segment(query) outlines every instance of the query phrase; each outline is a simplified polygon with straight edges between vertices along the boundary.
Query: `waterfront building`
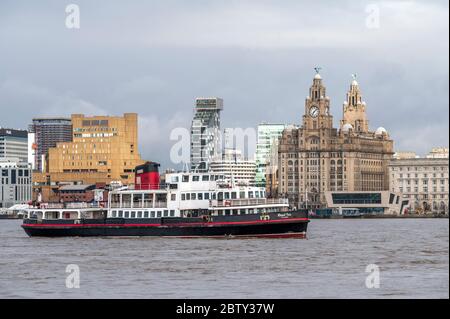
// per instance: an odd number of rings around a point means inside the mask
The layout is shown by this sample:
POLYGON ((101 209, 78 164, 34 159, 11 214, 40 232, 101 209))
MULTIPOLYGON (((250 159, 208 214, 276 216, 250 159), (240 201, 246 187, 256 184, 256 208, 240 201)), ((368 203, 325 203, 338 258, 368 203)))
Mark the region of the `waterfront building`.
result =
POLYGON ((25 204, 31 201, 32 193, 32 185, 31 181, 32 175, 31 165, 18 159, 10 158, 6 159, 4 158, 0 160, 0 208, 9 208, 14 205, 21 204, 25 204))
POLYGON ((219 98, 197 98, 191 128, 191 151, 190 155, 191 163, 191 169, 196 171, 203 172, 208 171, 209 163, 220 154, 221 147, 220 144, 220 113, 223 109, 223 100, 219 98))
POLYGON ((10 129, 4 128, 0 128, 0 158, 4 158, 17 159, 22 163, 28 163, 28 132, 25 130, 10 129))
POLYGON ((270 156, 272 152, 273 147, 277 147, 278 141, 282 134, 282 133, 286 126, 285 124, 262 123, 258 125, 257 130, 257 136, 256 159, 257 170, 256 177, 256 183, 258 186, 265 187, 266 185, 266 168, 269 164, 270 156))
MULTIPOLYGON (((119 182, 125 185, 134 184, 134 171, 136 166, 144 163, 138 152, 138 128, 137 113, 125 113, 123 117, 105 116, 86 117, 81 114, 74 114, 71 118, 73 129, 72 142, 63 142, 57 143, 56 147, 48 149, 47 171, 41 174, 34 174, 33 180, 38 192, 44 191, 41 186, 48 186, 56 192, 59 184, 71 183, 76 184, 89 184, 119 182)), ((46 196, 51 197, 51 193, 46 196)))
POLYGON ((30 146, 34 149, 34 168, 39 171, 45 171, 45 164, 49 149, 56 147, 57 143, 62 142, 72 142, 72 126, 71 119, 67 118, 48 118, 34 118, 31 125, 29 127, 29 132, 34 134, 34 145, 30 146))
POLYGON ((409 200, 402 198, 402 194, 386 191, 372 192, 368 191, 364 192, 360 191, 355 192, 335 191, 326 191, 325 195, 327 207, 333 209, 337 215, 351 216, 368 215, 403 215, 408 212, 409 200))
POLYGON ((448 213, 449 207, 449 166, 448 149, 441 149, 441 152, 435 149, 425 157, 421 158, 414 155, 408 158, 396 158, 390 161, 389 167, 390 183, 390 191, 403 193, 403 197, 409 200, 410 204, 410 211, 414 213, 448 213))
POLYGON ((225 149, 224 153, 219 157, 210 162, 209 171, 214 174, 223 175, 225 179, 225 182, 230 183, 246 185, 255 185, 256 171, 256 162, 253 160, 243 158, 241 151, 237 150, 225 149))
POLYGON ((330 99, 326 94, 326 89, 321 76, 317 71, 306 99, 302 124, 300 128, 289 128, 284 130, 280 141, 278 153, 279 196, 288 197, 293 205, 300 207, 321 208, 327 205, 325 195, 325 191, 378 191, 389 190, 389 181, 388 168, 389 162, 393 155, 393 142, 385 129, 381 127, 374 131, 370 131, 366 113, 366 104, 362 99, 361 89, 355 78, 352 82, 343 106, 343 115, 339 130, 333 127, 333 118, 330 107, 330 99))

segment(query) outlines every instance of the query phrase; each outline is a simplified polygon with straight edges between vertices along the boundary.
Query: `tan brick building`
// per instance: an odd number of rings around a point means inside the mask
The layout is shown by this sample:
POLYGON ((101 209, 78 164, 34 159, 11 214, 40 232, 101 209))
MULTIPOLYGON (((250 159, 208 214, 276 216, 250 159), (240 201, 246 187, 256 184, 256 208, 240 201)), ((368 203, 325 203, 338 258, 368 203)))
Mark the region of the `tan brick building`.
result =
POLYGON ((114 181, 120 181, 124 184, 134 183, 134 170, 136 166, 144 163, 138 152, 138 132, 137 113, 126 113, 123 117, 103 116, 86 117, 80 114, 75 114, 71 117, 73 129, 73 141, 60 143, 54 148, 49 149, 47 160, 47 171, 41 174, 35 173, 33 179, 35 186, 49 185, 54 187, 61 183, 73 183, 84 184, 107 183, 114 181))
POLYGON ((393 142, 384 128, 379 128, 375 131, 370 131, 366 113, 366 106, 356 79, 352 80, 343 109, 343 115, 339 130, 333 127, 333 119, 330 109, 330 99, 326 94, 326 88, 319 73, 317 73, 305 102, 305 108, 301 127, 291 127, 286 129, 281 137, 278 149, 278 192, 280 196, 288 197, 293 205, 300 207, 318 208, 326 206, 325 191, 374 191, 389 190, 389 183, 388 166, 393 154, 393 142))

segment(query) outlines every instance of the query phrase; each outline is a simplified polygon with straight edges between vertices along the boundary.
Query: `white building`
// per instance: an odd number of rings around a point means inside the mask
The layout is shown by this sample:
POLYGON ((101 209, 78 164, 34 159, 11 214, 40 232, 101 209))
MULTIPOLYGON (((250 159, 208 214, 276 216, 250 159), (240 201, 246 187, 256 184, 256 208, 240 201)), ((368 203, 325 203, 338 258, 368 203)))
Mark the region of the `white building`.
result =
POLYGON ((36 134, 34 133, 28 133, 28 163, 30 163, 33 170, 35 170, 36 166, 36 149, 37 149, 35 137, 36 134))
POLYGON ((415 156, 405 157, 393 159, 389 165, 390 189, 393 192, 403 193, 403 198, 408 199, 410 203, 410 208, 411 212, 422 213, 448 213, 449 197, 449 168, 448 149, 434 149, 431 153, 424 158, 419 158, 415 156))
POLYGON ((16 159, 18 158, 20 162, 27 163, 28 161, 28 132, 25 130, 20 130, 0 128, 0 158, 5 158, 16 159))
POLYGON ((243 158, 241 151, 237 150, 230 150, 226 149, 221 157, 216 159, 210 163, 209 169, 211 173, 223 175, 226 181, 230 183, 232 182, 236 184, 253 185, 255 184, 256 170, 256 161, 243 158))
POLYGON ((19 204, 24 204, 32 200, 32 174, 31 165, 27 163, 20 163, 19 159, 4 159, 0 159, 0 208, 9 208, 14 205, 19 204))

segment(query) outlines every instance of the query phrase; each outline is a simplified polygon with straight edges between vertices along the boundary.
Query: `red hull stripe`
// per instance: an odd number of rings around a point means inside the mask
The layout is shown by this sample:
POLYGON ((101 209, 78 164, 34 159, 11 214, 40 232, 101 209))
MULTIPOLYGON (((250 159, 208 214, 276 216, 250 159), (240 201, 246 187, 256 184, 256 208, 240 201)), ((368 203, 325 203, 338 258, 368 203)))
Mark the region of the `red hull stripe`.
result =
POLYGON ((209 236, 164 236, 161 237, 170 238, 187 238, 185 239, 194 238, 192 239, 199 238, 229 238, 233 239, 234 238, 238 239, 247 238, 306 238, 306 233, 282 233, 278 234, 266 234, 244 235, 237 235, 227 236, 223 235, 209 236))
POLYGON ((200 226, 211 227, 215 226, 238 225, 250 225, 259 224, 282 223, 289 223, 303 221, 305 222, 310 220, 307 218, 290 218, 292 219, 268 220, 253 221, 235 222, 213 222, 205 223, 201 222, 197 223, 189 223, 167 224, 161 225, 163 224, 25 224, 21 226, 26 227, 36 227, 40 228, 53 227, 67 228, 78 227, 185 227, 200 226))

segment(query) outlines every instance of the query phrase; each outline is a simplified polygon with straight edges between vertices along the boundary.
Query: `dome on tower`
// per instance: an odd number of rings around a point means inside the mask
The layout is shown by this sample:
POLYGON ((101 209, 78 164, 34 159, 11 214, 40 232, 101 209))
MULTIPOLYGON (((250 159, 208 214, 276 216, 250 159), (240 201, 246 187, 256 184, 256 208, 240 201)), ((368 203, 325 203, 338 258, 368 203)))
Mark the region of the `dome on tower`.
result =
POLYGON ((314 78, 315 79, 322 79, 320 74, 318 73, 317 73, 314 78))
POLYGON ((384 134, 388 135, 388 134, 387 130, 383 127, 380 127, 376 130, 375 135, 380 136, 382 136, 384 134))
POLYGON ((344 132, 350 132, 348 131, 353 130, 353 126, 351 124, 347 123, 343 125, 342 130, 344 132))

